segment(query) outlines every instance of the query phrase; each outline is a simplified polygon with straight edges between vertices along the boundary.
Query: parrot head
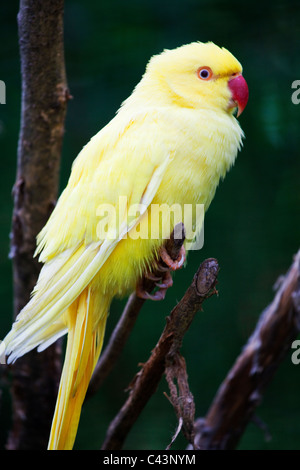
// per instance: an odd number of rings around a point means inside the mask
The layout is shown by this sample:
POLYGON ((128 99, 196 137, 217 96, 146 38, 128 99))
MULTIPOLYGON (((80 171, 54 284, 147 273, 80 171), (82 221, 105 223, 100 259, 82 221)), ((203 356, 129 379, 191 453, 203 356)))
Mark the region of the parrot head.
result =
POLYGON ((237 108, 237 117, 241 114, 247 104, 249 92, 246 81, 242 75, 242 67, 238 60, 225 48, 220 48, 211 42, 205 43, 195 42, 172 50, 166 50, 160 54, 152 57, 147 67, 145 77, 154 80, 158 81, 157 89, 164 90, 163 97, 159 97, 182 107, 199 108, 221 110, 232 115, 237 108))

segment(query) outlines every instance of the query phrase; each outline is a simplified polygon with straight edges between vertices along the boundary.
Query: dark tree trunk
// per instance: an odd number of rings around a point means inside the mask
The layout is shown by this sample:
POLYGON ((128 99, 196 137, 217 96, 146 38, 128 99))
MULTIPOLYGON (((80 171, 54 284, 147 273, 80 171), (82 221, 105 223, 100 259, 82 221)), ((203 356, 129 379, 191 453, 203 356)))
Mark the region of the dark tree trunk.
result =
MULTIPOLYGON (((37 260, 33 258, 36 245, 36 236, 45 224, 55 205, 58 189, 60 159, 67 103, 69 96, 66 80, 63 41, 63 0, 21 0, 18 19, 22 82, 21 125, 18 146, 18 158, 16 182, 13 189, 14 205, 11 239, 11 256, 13 263, 14 305, 15 317, 28 301, 41 267, 37 260)), ((40 354, 33 352, 18 360, 12 367, 13 384, 12 389, 13 411, 13 422, 7 445, 7 449, 42 449, 46 447, 55 403, 61 367, 60 356, 60 348, 57 344, 40 354)))

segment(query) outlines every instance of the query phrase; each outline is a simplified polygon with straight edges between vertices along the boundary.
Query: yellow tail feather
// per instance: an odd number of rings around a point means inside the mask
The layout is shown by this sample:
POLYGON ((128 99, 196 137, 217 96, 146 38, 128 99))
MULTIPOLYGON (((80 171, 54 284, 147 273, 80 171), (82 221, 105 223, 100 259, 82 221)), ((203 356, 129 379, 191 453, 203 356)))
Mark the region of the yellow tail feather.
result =
POLYGON ((52 424, 48 447, 49 450, 71 450, 75 440, 82 406, 90 379, 102 347, 107 315, 107 304, 104 300, 101 306, 95 302, 95 294, 89 286, 80 295, 76 300, 68 309, 66 313, 68 324, 68 336, 66 353, 55 411, 52 424), (97 321, 95 325, 95 309, 97 312, 97 321), (99 307, 102 311, 99 316, 99 307))

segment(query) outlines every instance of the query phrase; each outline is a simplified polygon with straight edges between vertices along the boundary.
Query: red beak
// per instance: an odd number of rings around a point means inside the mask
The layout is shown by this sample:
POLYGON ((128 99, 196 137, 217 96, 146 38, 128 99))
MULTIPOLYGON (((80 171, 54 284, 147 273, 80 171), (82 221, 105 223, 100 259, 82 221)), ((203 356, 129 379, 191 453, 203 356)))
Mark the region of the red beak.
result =
POLYGON ((243 76, 240 74, 232 77, 228 82, 229 89, 230 89, 232 94, 232 98, 231 102, 229 106, 230 108, 238 106, 238 110, 237 117, 242 113, 245 108, 248 101, 249 91, 247 83, 243 76))

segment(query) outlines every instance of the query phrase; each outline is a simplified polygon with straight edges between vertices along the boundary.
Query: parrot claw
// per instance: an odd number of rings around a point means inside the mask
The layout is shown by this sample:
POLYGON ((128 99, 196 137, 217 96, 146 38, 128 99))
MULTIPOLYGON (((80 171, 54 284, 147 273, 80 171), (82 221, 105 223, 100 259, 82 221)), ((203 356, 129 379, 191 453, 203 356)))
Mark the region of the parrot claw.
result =
POLYGON ((169 271, 171 269, 167 266, 162 265, 160 262, 157 262, 157 266, 156 264, 157 271, 164 273, 169 271))
POLYGON ((154 276, 156 275, 150 272, 147 272, 143 275, 148 279, 154 281, 159 281, 161 280, 161 276, 154 276))
POLYGON ((167 251, 165 247, 162 247, 160 251, 160 256, 162 263, 158 262, 155 268, 155 273, 147 272, 137 285, 136 290, 136 294, 140 299, 159 301, 164 299, 166 294, 167 289, 173 285, 173 282, 170 270, 173 271, 180 269, 183 265, 185 261, 186 255, 184 246, 182 246, 180 250, 178 258, 174 261, 170 256, 167 251), (144 287, 143 279, 147 279, 154 282, 154 285, 158 287, 158 289, 154 294, 150 294, 144 287), (161 277, 158 273, 162 273, 161 277))
POLYGON ((173 285, 173 280, 169 270, 165 273, 165 274, 163 278, 161 283, 155 283, 157 287, 158 287, 161 289, 167 289, 173 285))
POLYGON ((166 292, 167 289, 159 289, 158 291, 153 294, 149 294, 147 291, 143 291, 137 292, 138 297, 139 297, 146 300, 159 301, 163 300, 165 298, 166 292))
POLYGON ((158 288, 158 290, 153 294, 151 294, 144 289, 143 284, 143 279, 141 279, 140 283, 138 283, 136 290, 136 295, 140 298, 147 300, 160 301, 164 299, 167 291, 167 289, 173 285, 173 281, 169 270, 165 272, 163 276, 159 278, 153 275, 155 279, 151 279, 151 277, 149 277, 149 272, 148 274, 144 276, 149 279, 154 280, 161 280, 162 282, 161 283, 155 282, 155 284, 158 288))
POLYGON ((170 256, 167 251, 165 247, 162 247, 160 251, 160 256, 163 261, 167 266, 167 269, 160 265, 158 269, 164 271, 166 270, 170 270, 175 271, 179 269, 183 266, 184 263, 186 258, 186 254, 184 246, 182 244, 179 254, 178 258, 174 261, 170 256))

